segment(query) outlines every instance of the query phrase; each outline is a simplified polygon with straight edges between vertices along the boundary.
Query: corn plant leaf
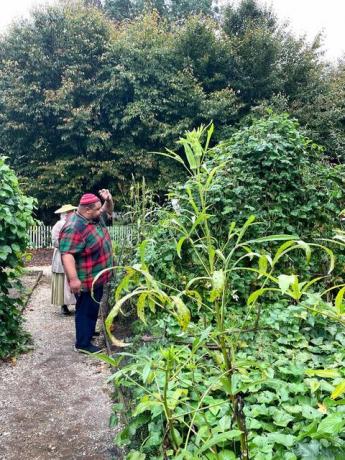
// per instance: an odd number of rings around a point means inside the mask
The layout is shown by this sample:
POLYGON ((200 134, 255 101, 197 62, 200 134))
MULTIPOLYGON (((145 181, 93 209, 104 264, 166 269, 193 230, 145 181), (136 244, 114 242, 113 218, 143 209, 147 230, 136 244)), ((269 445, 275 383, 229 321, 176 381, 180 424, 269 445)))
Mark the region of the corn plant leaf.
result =
POLYGON ((291 238, 288 238, 290 239, 281 245, 280 246, 276 252, 276 253, 273 259, 273 267, 282 256, 283 255, 284 255, 286 251, 294 245, 295 245, 295 240, 291 240, 291 238))
POLYGON ((272 291, 276 291, 280 292, 280 289, 272 288, 261 288, 251 293, 247 300, 247 304, 248 306, 256 302, 257 299, 267 292, 272 291))
POLYGON ((139 319, 145 324, 148 324, 146 323, 145 310, 145 304, 148 293, 147 292, 143 292, 143 293, 139 295, 137 303, 137 314, 139 319))
POLYGON ((259 267, 259 272, 260 276, 264 275, 267 271, 268 265, 268 261, 265 255, 260 255, 258 263, 259 267))
POLYGON ((278 276, 278 281, 279 287, 282 293, 285 294, 289 289, 291 285, 295 282, 296 278, 296 276, 294 275, 288 275, 282 274, 278 276))
POLYGON ((224 288, 226 279, 224 271, 221 269, 214 271, 214 272, 212 276, 212 286, 215 291, 221 292, 224 288))
POLYGON ((169 149, 166 149, 168 153, 164 152, 155 152, 159 155, 167 157, 176 161, 184 165, 186 165, 185 164, 182 158, 177 154, 169 149))
POLYGON ((176 251, 178 255, 179 258, 181 258, 181 252, 183 243, 185 242, 188 237, 186 236, 182 236, 179 240, 176 245, 176 251))
POLYGON ((177 296, 172 296, 171 298, 175 308, 176 314, 176 318, 179 324, 183 330, 186 330, 190 322, 191 317, 190 312, 181 298, 177 296))
POLYGON ((188 296, 191 297, 196 300, 199 309, 200 308, 201 308, 203 302, 202 301, 202 297, 198 291, 194 290, 187 290, 183 292, 188 296))
POLYGON ((123 297, 117 301, 105 320, 105 325, 106 331, 111 341, 115 346, 122 347, 126 347, 131 345, 130 343, 126 343, 123 341, 116 338, 112 333, 111 328, 114 320, 118 314, 120 310, 122 305, 127 301, 133 297, 141 294, 141 293, 146 291, 141 290, 137 289, 137 290, 131 292, 123 297))
POLYGON ((335 307, 338 314, 340 314, 344 313, 344 308, 343 299, 345 291, 345 287, 344 287, 340 289, 335 299, 335 307))
POLYGON ((198 162, 196 156, 193 152, 190 146, 185 142, 184 141, 183 145, 185 152, 186 156, 190 169, 195 170, 196 170, 198 166, 198 162))
MULTIPOLYGON (((239 243, 243 237, 248 228, 252 225, 256 218, 254 215, 250 215, 246 222, 245 223, 240 230, 238 236, 237 240, 237 244, 239 244, 239 243)), ((244 244, 248 244, 250 242, 247 242, 244 244)))
POLYGON ((297 243, 298 246, 304 250, 306 255, 306 259, 307 263, 309 263, 311 258, 311 248, 309 244, 301 240, 298 240, 297 243))
POLYGON ((236 227, 236 222, 232 221, 229 227, 228 234, 228 242, 235 234, 235 232, 234 231, 236 227))

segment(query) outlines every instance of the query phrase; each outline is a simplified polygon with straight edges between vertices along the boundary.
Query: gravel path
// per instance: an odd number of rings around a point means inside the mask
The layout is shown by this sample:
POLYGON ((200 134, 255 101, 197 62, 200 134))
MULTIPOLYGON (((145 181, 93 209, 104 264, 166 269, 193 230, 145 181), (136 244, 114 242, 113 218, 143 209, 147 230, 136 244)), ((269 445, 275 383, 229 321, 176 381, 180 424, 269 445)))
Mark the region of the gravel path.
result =
POLYGON ((76 459, 101 460, 122 459, 121 454, 114 450, 112 442, 115 432, 108 427, 111 405, 110 394, 111 388, 105 382, 109 372, 105 365, 94 359, 73 351, 74 335, 74 317, 63 317, 58 309, 50 306, 50 267, 36 267, 44 271, 39 285, 35 288, 25 312, 27 330, 31 333, 34 341, 34 350, 18 358, 15 364, 0 363, 0 460, 21 460, 76 459))

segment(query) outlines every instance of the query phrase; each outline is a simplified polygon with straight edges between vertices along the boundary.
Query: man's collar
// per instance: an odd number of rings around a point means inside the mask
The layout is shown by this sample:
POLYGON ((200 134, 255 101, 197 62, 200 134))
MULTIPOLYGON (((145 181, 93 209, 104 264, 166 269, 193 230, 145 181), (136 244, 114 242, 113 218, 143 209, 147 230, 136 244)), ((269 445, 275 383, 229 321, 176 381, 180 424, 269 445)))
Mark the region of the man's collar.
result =
POLYGON ((90 224, 95 224, 95 225, 100 223, 99 221, 95 221, 91 219, 91 220, 88 219, 77 211, 76 210, 76 215, 77 215, 85 221, 85 223, 90 224))

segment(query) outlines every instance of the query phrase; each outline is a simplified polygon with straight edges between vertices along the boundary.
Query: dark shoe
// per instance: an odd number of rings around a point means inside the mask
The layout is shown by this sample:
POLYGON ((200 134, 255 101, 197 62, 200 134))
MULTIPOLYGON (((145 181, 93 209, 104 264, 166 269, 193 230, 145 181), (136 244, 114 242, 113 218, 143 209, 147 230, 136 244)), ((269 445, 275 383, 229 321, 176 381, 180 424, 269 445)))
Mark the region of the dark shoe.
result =
POLYGON ((69 310, 67 305, 62 305, 61 308, 61 313, 66 316, 68 316, 72 315, 72 312, 69 310))
POLYGON ((90 353, 94 354, 99 353, 103 350, 102 349, 94 345, 90 344, 89 346, 85 347, 76 347, 75 345, 74 350, 77 352, 86 353, 90 353))

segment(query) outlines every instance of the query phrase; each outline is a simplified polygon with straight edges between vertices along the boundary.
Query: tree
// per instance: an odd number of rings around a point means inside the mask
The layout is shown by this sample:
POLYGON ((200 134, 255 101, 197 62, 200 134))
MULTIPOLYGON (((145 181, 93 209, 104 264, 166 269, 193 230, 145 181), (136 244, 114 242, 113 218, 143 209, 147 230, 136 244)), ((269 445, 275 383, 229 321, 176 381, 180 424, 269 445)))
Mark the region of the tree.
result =
POLYGON ((265 6, 261 6, 256 0, 242 0, 236 8, 233 4, 226 5, 222 21, 224 30, 228 35, 243 36, 251 29, 266 29, 272 32, 276 31, 278 27, 278 22, 277 18, 271 9, 265 6))
POLYGON ((290 33, 285 23, 281 24, 270 8, 263 7, 255 0, 242 0, 237 7, 230 5, 226 8, 222 20, 222 26, 230 41, 235 70, 231 86, 236 90, 240 92, 242 100, 246 103, 248 108, 279 94, 285 95, 292 102, 300 98, 311 101, 319 87, 324 72, 325 66, 320 60, 320 36, 317 36, 311 46, 306 42, 305 37, 297 38, 290 33))
POLYGON ((13 26, 1 40, 0 87, 0 106, 1 110, 0 129, 4 150, 18 173, 23 179, 26 190, 33 190, 41 205, 51 207, 66 199, 76 200, 82 189, 74 190, 72 182, 88 189, 97 188, 103 180, 102 173, 107 174, 109 164, 101 164, 99 160, 112 161, 107 145, 109 134, 101 127, 99 99, 100 84, 98 77, 102 67, 102 58, 111 36, 111 26, 101 13, 94 9, 63 5, 35 10, 30 21, 22 21, 13 26), (78 169, 80 164, 89 166, 88 171, 78 169), (91 174, 92 169, 97 169, 97 174, 91 174))
POLYGON ((320 92, 328 93, 327 70, 319 58, 319 41, 309 46, 303 38, 296 39, 277 23, 267 9, 263 13, 253 0, 227 13, 222 24, 209 17, 189 16, 182 21, 163 20, 156 11, 129 21, 115 22, 107 19, 100 8, 63 3, 57 6, 37 9, 29 20, 17 23, 0 41, 0 131, 3 149, 22 181, 26 191, 39 199, 40 208, 48 212, 62 201, 75 202, 83 190, 95 191, 104 187, 111 188, 118 197, 119 206, 127 192, 132 177, 146 176, 147 182, 164 195, 169 183, 180 178, 182 171, 167 158, 160 158, 154 153, 167 146, 174 148, 175 140, 201 123, 208 124, 212 119, 216 126, 216 139, 229 138, 238 124, 245 124, 247 116, 279 102, 283 110, 292 111, 303 123, 320 130, 313 136, 321 143, 325 130, 305 115, 314 113, 320 92))
POLYGON ((171 21, 179 20, 183 20, 189 16, 201 14, 209 16, 213 16, 212 0, 130 0, 105 0, 104 7, 107 14, 113 19, 120 21, 128 19, 133 19, 145 13, 149 13, 155 10, 162 17, 166 18, 171 21))

